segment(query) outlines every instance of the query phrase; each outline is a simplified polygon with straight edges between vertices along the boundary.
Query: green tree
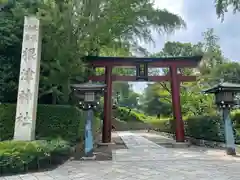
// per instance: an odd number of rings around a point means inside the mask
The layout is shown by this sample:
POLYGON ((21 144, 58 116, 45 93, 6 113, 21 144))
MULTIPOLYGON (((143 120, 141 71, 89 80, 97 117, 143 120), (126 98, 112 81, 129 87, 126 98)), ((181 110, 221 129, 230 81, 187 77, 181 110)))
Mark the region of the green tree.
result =
MULTIPOLYGON (((166 42, 162 50, 158 53, 152 55, 152 56, 157 57, 169 57, 190 56, 199 55, 203 54, 202 44, 201 43, 193 44, 189 43, 171 42, 166 42)), ((170 106, 171 108, 171 90, 170 83, 168 82, 158 82, 160 83, 156 83, 158 88, 156 91, 163 92, 165 97, 161 99, 166 101, 168 101, 168 107, 170 106)), ((180 73, 181 73, 185 75, 191 75, 194 73, 193 69, 187 68, 181 68, 179 69, 180 73)), ((163 73, 161 73, 165 75, 168 73, 169 69, 167 68, 163 68, 163 73)), ((160 100, 154 100, 154 99, 151 101, 157 102, 160 100)), ((157 99, 159 99, 158 96, 157 99)), ((150 98, 149 96, 148 99, 150 98)))
POLYGON ((117 99, 117 95, 119 95, 119 106, 123 106, 131 108, 138 108, 138 104, 139 96, 141 96, 137 93, 133 91, 132 86, 127 82, 114 82, 113 85, 113 98, 116 99, 117 99))
POLYGON ((153 28, 160 33, 164 31, 170 32, 174 30, 185 26, 183 20, 178 16, 170 13, 165 10, 157 9, 153 8, 153 3, 148 0, 122 0, 108 1, 102 0, 76 1, 72 0, 64 1, 51 0, 37 1, 31 1, 27 0, 23 1, 17 0, 10 7, 1 11, 1 17, 0 21, 1 25, 0 30, 2 47, 1 52, 1 62, 4 68, 1 68, 1 75, 5 74, 3 79, 1 76, 1 89, 2 101, 8 101, 9 95, 5 93, 13 90, 11 98, 12 102, 16 101, 16 93, 18 81, 19 68, 23 23, 23 19, 24 15, 34 14, 41 19, 43 34, 43 43, 41 67, 40 90, 39 88, 40 103, 67 103, 69 95, 69 83, 74 82, 82 82, 88 77, 84 60, 80 57, 87 55, 99 55, 108 49, 124 51, 129 54, 130 50, 139 50, 146 52, 139 45, 139 39, 148 42, 152 42, 150 30, 153 28), (11 87, 7 84, 9 79, 13 80, 11 87), (12 47, 12 43, 15 47, 16 53, 10 50, 12 47), (8 73, 9 68, 15 73, 8 73), (12 61, 7 60, 12 58, 12 61))
POLYGON ((224 17, 224 15, 230 8, 233 12, 234 13, 239 12, 240 10, 240 0, 215 0, 216 14, 217 12, 218 17, 222 19, 223 21, 224 17))
POLYGON ((127 83, 129 82, 114 82, 113 85, 113 96, 116 96, 118 92, 120 96, 120 101, 121 103, 122 99, 128 98, 130 94, 131 89, 129 88, 131 88, 129 84, 127 83))
MULTIPOLYGON (((189 115, 189 116, 213 113, 213 108, 212 97, 203 95, 201 92, 204 88, 208 88, 210 83, 211 83, 211 79, 215 79, 212 77, 221 77, 219 73, 222 71, 224 75, 224 73, 229 70, 217 70, 215 71, 216 67, 222 67, 225 62, 227 61, 222 54, 221 48, 218 44, 219 39, 214 33, 214 29, 209 29, 203 33, 204 41, 193 44, 189 43, 171 42, 166 42, 162 50, 158 53, 151 55, 154 57, 171 57, 186 56, 203 55, 202 61, 196 72, 196 69, 182 68, 179 69, 180 73, 184 75, 195 75, 198 71, 198 78, 197 82, 181 83, 181 103, 182 111, 183 115, 189 115)), ((171 88, 169 82, 160 82, 150 86, 155 87, 154 93, 145 93, 145 99, 144 103, 145 107, 145 111, 156 113, 161 111, 162 103, 167 101, 169 107, 171 107, 171 88), (159 98, 160 93, 164 94, 165 97, 159 98)), ((163 68, 161 73, 166 75, 168 73, 168 69, 163 68)))
MULTIPOLYGON (((203 53, 202 47, 201 43, 195 44, 188 43, 174 42, 166 42, 164 45, 163 49, 158 53, 151 55, 153 57, 185 57, 198 55, 202 55, 203 53)), ((180 69, 179 69, 182 74, 189 75, 193 73, 193 70, 188 68, 182 68, 180 69)), ((163 71, 165 75, 166 74, 168 73, 168 68, 166 69, 164 67, 163 71)))
POLYGON ((210 75, 210 79, 209 79, 212 85, 213 84, 218 83, 222 80, 233 83, 240 83, 240 64, 237 62, 227 62, 223 64, 221 64, 215 67, 212 71, 210 75))
POLYGON ((202 43, 200 42, 203 54, 203 58, 199 68, 202 75, 203 74, 209 74, 214 67, 217 67, 215 66, 223 63, 226 62, 226 58, 224 57, 221 49, 218 43, 219 41, 219 37, 214 34, 214 30, 212 27, 205 32, 203 32, 204 41, 202 43))
POLYGON ((147 114, 152 115, 171 116, 172 114, 172 109, 171 100, 169 96, 169 92, 165 89, 158 83, 153 83, 155 84, 148 84, 148 86, 145 90, 143 96, 141 100, 141 109, 147 114))
POLYGON ((130 91, 128 97, 126 97, 120 98, 119 106, 128 107, 131 109, 137 109, 139 108, 138 101, 140 95, 137 93, 131 90, 130 91))
POLYGON ((181 106, 182 112, 184 116, 197 116, 213 114, 215 113, 214 104, 214 99, 212 95, 206 95, 202 93, 202 89, 203 90, 210 86, 205 86, 204 84, 200 83, 201 81, 200 79, 196 82, 185 83, 183 87, 182 85, 181 92, 181 106))
POLYGON ((14 16, 10 10, 8 9, 3 9, 0 13, 0 35, 1 39, 0 44, 0 102, 4 101, 5 102, 16 102, 17 90, 18 90, 17 86, 18 84, 20 64, 21 48, 21 43, 23 28, 23 24, 18 19, 14 18, 14 16))

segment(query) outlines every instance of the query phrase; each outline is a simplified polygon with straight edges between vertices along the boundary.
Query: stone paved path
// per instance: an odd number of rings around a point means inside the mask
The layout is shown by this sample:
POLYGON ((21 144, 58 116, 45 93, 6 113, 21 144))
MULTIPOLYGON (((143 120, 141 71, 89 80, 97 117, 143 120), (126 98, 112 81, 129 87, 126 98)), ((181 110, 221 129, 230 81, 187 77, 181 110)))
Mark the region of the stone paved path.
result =
POLYGON ((215 180, 240 180, 240 159, 227 156, 212 150, 196 148, 182 149, 175 149, 162 147, 147 139, 141 136, 141 134, 128 132, 119 132, 119 134, 127 145, 129 149, 121 149, 113 152, 113 161, 70 161, 58 168, 52 171, 22 175, 7 177, 0 177, 0 180, 80 180, 149 180, 147 179, 156 180, 215 180))

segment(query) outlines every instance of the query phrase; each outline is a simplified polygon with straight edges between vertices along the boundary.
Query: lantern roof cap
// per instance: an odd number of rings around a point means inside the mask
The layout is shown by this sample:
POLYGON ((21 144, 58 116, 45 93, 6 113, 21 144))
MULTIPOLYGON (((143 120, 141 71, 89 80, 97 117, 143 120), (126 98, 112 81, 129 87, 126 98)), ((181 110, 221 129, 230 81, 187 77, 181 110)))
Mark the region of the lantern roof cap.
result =
POLYGON ((94 91, 101 90, 107 86, 104 84, 96 83, 92 83, 92 81, 90 81, 85 83, 79 84, 73 84, 69 85, 71 86, 71 88, 82 91, 94 91))
POLYGON ((207 89, 202 92, 206 93, 214 93, 222 91, 233 92, 240 92, 240 84, 225 82, 220 82, 220 83, 215 85, 211 88, 207 89))

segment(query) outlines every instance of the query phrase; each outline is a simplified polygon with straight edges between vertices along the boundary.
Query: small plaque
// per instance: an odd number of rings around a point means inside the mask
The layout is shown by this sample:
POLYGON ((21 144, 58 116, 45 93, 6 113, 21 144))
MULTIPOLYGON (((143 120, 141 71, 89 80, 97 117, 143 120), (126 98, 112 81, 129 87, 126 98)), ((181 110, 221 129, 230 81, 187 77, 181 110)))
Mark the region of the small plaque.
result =
POLYGON ((137 63, 136 70, 136 80, 142 80, 147 81, 148 79, 148 64, 146 63, 139 63, 138 65, 137 63))

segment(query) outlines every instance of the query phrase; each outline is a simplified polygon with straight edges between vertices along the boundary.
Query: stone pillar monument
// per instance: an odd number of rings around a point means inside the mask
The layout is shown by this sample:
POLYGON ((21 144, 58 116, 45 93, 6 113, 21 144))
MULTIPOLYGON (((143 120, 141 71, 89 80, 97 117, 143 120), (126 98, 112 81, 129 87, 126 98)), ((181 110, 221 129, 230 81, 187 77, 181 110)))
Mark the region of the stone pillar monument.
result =
POLYGON ((36 115, 38 95, 39 77, 40 69, 41 47, 40 26, 40 22, 35 16, 29 16, 24 18, 24 27, 22 47, 21 62, 20 72, 19 79, 18 94, 16 114, 14 136, 14 140, 18 140, 29 141, 35 139, 35 133, 36 115))

